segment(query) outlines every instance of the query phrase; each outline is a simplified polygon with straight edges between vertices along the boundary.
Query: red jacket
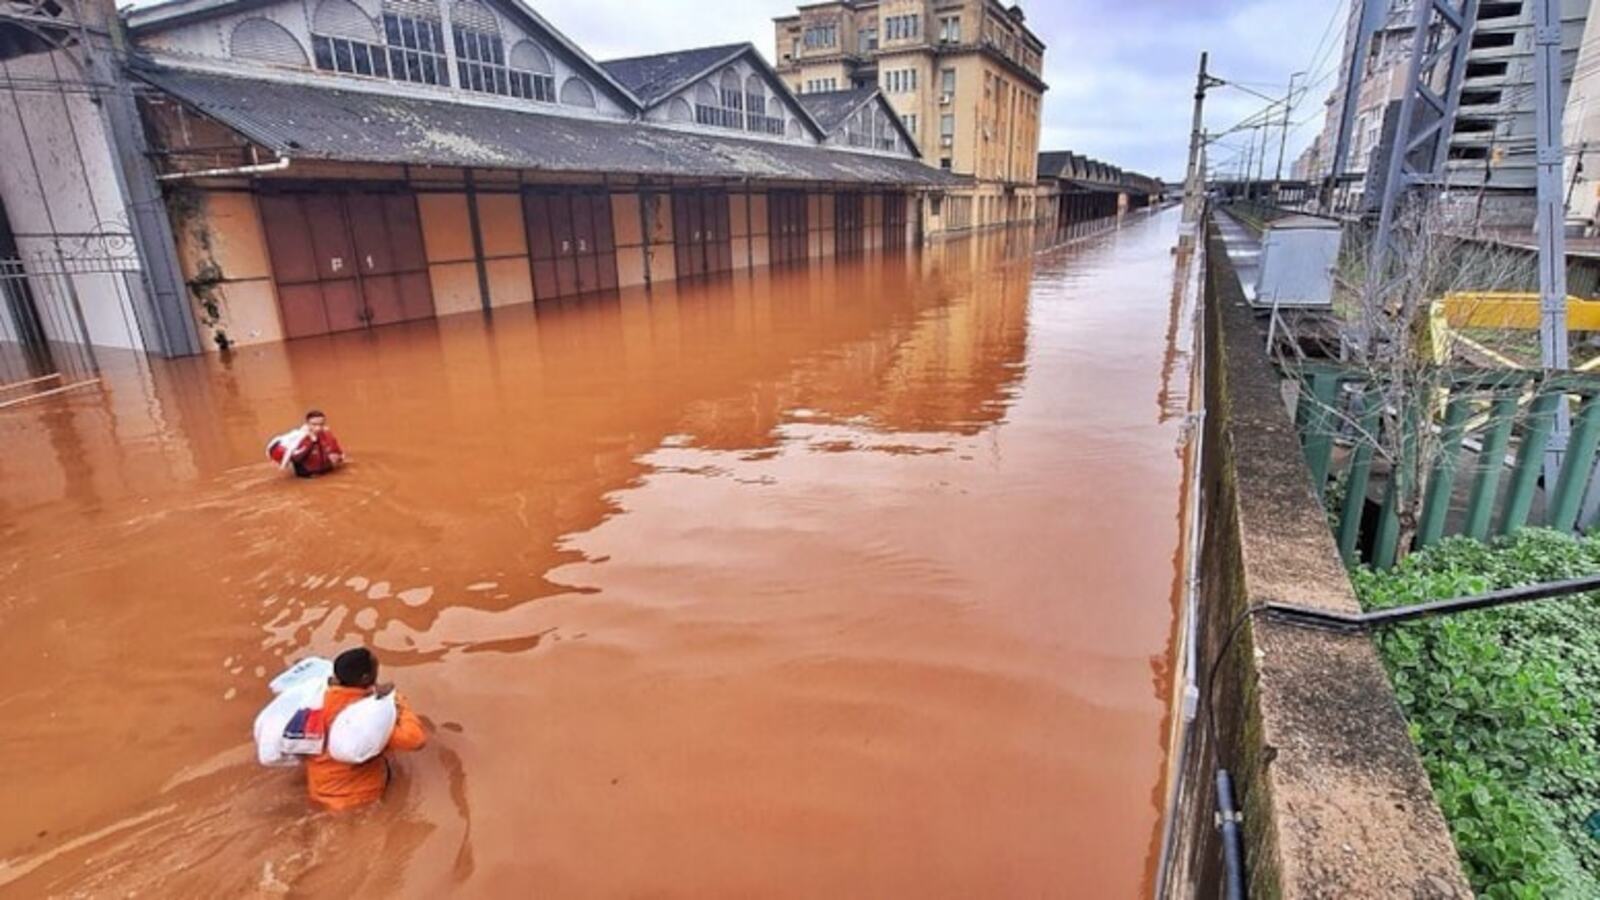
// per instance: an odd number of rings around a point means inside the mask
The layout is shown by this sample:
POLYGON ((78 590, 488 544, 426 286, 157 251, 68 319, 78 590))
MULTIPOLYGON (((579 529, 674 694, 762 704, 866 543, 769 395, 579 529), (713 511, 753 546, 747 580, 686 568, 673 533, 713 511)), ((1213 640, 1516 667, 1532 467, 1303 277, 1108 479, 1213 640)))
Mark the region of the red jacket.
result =
POLYGON ((297 473, 302 476, 321 475, 331 471, 337 466, 331 457, 337 455, 342 459, 343 451, 332 430, 324 429, 318 436, 304 435, 292 450, 280 442, 274 442, 268 452, 273 461, 281 463, 287 453, 297 473))

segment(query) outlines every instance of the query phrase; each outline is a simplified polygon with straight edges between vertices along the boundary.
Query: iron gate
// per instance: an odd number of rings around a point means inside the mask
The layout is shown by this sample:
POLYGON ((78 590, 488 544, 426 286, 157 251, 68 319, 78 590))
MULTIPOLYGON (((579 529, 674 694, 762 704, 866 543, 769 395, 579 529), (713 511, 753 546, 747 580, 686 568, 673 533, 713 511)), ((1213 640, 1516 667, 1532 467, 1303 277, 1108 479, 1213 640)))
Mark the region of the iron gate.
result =
POLYGON ((0 258, 0 408, 98 383, 104 354, 121 352, 118 347, 133 352, 147 345, 143 337, 153 323, 138 321, 137 312, 143 308, 144 277, 132 237, 125 232, 109 231, 90 234, 53 236, 54 249, 19 254, 13 241, 0 258))

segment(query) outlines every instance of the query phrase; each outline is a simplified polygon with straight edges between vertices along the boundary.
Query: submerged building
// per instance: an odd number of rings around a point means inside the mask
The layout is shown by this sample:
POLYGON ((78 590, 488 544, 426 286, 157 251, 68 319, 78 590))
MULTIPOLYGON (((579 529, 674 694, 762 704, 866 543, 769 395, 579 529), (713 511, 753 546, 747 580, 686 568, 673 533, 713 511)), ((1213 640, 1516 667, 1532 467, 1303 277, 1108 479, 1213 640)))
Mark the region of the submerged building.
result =
POLYGON ((7 290, 12 316, 52 340, 180 354, 232 345, 294 338, 794 260, 899 247, 918 239, 917 197, 956 185, 957 178, 922 164, 916 139, 886 110, 870 118, 870 140, 860 140, 852 123, 820 123, 749 44, 713 47, 632 59, 597 62, 519 0, 232 0, 173 0, 115 16, 108 2, 52 6, 75 19, 44 41, 18 26, 0 43, 8 78, 0 94, 0 193, 20 274, 7 290), (100 59, 101 70, 74 75, 78 55, 100 59), (125 122, 110 121, 107 98, 120 98, 125 122), (107 259, 107 236, 127 253, 107 259), (109 51, 80 55, 86 41, 109 51))
MULTIPOLYGON (((1063 180, 1037 180, 1034 153, 999 170, 973 155, 974 170, 1004 176, 992 183, 927 158, 923 130, 876 84, 799 94, 750 44, 730 44, 604 61, 593 59, 522 0, 169 0, 116 13, 111 0, 16 0, 0 6, 0 386, 67 368, 95 369, 97 349, 114 348, 176 356, 550 300, 770 265, 895 250, 995 222, 1054 219, 1063 180)), ((1037 104, 1011 99, 1006 109, 1027 110, 1030 149, 1037 138, 1037 104)), ((1036 68, 981 51, 985 66, 1036 68)))
POLYGON ((775 68, 793 90, 803 97, 877 88, 923 150, 923 162, 968 178, 966 184, 950 193, 957 206, 955 219, 971 229, 1035 219, 1033 195, 1042 119, 1044 42, 1028 28, 1022 7, 989 0, 833 0, 802 5, 795 14, 775 19, 775 68))

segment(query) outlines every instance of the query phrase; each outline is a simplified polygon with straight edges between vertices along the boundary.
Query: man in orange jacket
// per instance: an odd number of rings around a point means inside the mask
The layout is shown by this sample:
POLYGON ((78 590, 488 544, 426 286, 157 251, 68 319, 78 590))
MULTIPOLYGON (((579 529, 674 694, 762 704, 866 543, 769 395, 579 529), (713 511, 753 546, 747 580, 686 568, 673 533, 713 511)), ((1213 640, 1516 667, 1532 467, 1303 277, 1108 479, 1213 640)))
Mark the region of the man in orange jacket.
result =
MULTIPOLYGON (((395 727, 383 753, 364 763, 350 764, 333 759, 326 750, 308 760, 306 767, 308 792, 312 801, 327 809, 339 812, 380 800, 392 776, 387 755, 390 751, 409 751, 418 749, 425 745, 427 738, 421 722, 400 696, 396 696, 397 714, 395 727)), ((351 704, 369 696, 384 696, 393 690, 393 684, 377 685, 378 661, 371 651, 363 647, 344 651, 334 660, 334 674, 325 693, 322 708, 325 721, 331 724, 341 711, 351 704)))

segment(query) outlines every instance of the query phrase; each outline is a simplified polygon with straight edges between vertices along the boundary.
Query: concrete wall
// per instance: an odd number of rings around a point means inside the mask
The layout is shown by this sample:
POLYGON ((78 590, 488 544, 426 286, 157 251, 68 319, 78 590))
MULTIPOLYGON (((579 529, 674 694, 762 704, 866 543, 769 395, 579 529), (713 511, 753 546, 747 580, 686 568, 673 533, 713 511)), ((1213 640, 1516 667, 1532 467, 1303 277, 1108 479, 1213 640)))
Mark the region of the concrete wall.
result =
POLYGON ((212 282, 211 294, 218 307, 215 319, 198 299, 192 310, 205 347, 211 350, 220 349, 216 336, 223 333, 236 346, 282 341, 283 330, 267 246, 254 193, 244 189, 201 190, 176 188, 169 203, 184 278, 190 283, 212 282))
POLYGON ((1176 897, 1218 897, 1223 881, 1222 852, 1215 816, 1214 775, 1219 765, 1232 773, 1243 832, 1249 896, 1470 898, 1451 838, 1371 640, 1290 626, 1251 612, 1269 600, 1353 612, 1358 606, 1308 474, 1276 373, 1263 353, 1260 334, 1219 238, 1213 230, 1207 258, 1204 465, 1201 478, 1205 506, 1197 632, 1199 710, 1181 766, 1183 777, 1169 894, 1176 897))
POLYGON ((33 277, 49 286, 34 292, 47 333, 54 340, 80 341, 79 309, 89 342, 100 347, 142 348, 140 306, 144 301, 144 285, 108 124, 102 106, 84 91, 17 90, 17 82, 79 81, 74 61, 64 52, 32 54, 0 62, 0 189, 20 253, 33 277), (45 276, 51 264, 30 262, 38 256, 54 258, 58 250, 80 274, 45 276))

